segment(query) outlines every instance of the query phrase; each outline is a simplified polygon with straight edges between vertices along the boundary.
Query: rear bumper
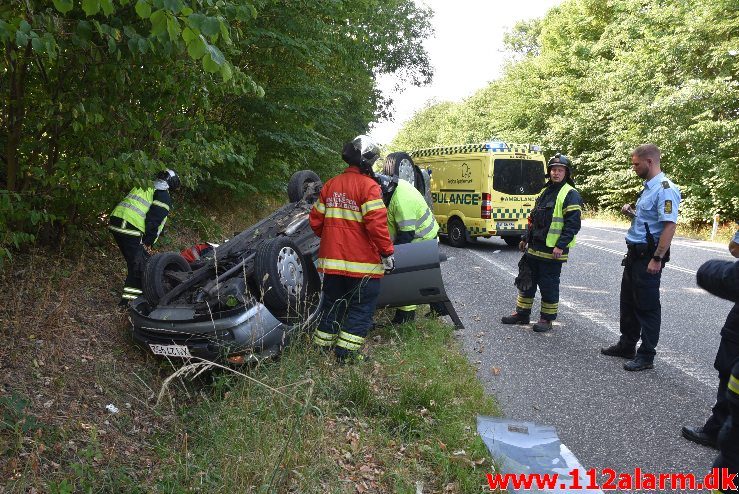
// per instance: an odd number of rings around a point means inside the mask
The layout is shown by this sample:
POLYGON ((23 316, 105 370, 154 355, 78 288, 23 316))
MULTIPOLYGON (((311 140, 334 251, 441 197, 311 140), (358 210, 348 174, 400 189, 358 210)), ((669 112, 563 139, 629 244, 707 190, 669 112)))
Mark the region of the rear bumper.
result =
POLYGON ((132 336, 135 342, 149 350, 151 345, 179 345, 186 346, 192 356, 214 361, 221 361, 230 356, 239 355, 265 356, 277 352, 284 345, 289 334, 293 328, 280 322, 261 304, 257 303, 251 306, 213 315, 212 317, 194 319, 187 317, 191 309, 185 307, 153 312, 147 316, 140 311, 145 305, 143 298, 135 299, 129 312, 132 324, 132 336))

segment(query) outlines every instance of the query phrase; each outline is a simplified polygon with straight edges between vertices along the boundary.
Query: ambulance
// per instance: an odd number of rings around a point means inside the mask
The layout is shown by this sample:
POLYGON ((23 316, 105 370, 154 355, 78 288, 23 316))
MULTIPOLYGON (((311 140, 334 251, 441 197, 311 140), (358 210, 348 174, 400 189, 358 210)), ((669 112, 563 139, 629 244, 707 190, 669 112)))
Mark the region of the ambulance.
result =
POLYGON ((433 211, 440 226, 440 234, 444 235, 451 246, 460 247, 479 237, 488 238, 499 235, 509 246, 517 245, 528 227, 527 220, 536 198, 545 185, 546 162, 539 146, 524 144, 514 144, 496 140, 485 143, 415 150, 411 153, 416 165, 430 173, 430 185, 433 211))

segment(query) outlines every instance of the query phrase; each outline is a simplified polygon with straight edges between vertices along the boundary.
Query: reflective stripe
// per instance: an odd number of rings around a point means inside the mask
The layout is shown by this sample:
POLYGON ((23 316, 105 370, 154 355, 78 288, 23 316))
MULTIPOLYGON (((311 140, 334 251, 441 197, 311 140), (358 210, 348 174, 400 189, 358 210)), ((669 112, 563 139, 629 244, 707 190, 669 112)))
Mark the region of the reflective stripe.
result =
POLYGON ((111 225, 109 225, 109 229, 116 232, 132 236, 136 236, 139 237, 143 235, 143 233, 137 230, 131 230, 119 228, 111 225))
POLYGON ((566 207, 565 207, 563 211, 565 213, 577 210, 580 210, 581 212, 581 206, 579 205, 571 205, 566 207))
POLYGON ((530 298, 518 296, 516 304, 517 306, 522 308, 529 309, 532 307, 533 303, 533 298, 530 298))
POLYGON ((400 230, 408 229, 406 228, 408 227, 414 228, 418 225, 417 221, 410 219, 412 220, 405 220, 397 222, 397 225, 400 230))
POLYGON ((422 238, 426 236, 428 234, 433 231, 436 226, 435 222, 431 222, 427 227, 422 230, 418 231, 416 231, 415 236, 417 238, 422 238))
POLYGON ((133 211, 138 215, 145 219, 146 215, 146 213, 142 211, 132 204, 127 202, 121 202, 120 204, 119 202, 119 207, 125 208, 129 209, 133 211))
POLYGON ((558 303, 548 303, 542 302, 541 305, 541 313, 548 314, 557 314, 558 307, 558 303))
POLYGON ((417 306, 415 305, 411 305, 409 306, 403 306, 396 308, 399 310, 405 312, 414 312, 417 308, 417 306))
POLYGON ((327 333, 319 330, 316 330, 314 333, 313 343, 322 346, 332 346, 337 336, 336 334, 327 333))
POLYGON ((344 260, 323 258, 318 258, 318 269, 338 270, 355 273, 368 274, 380 274, 385 272, 381 263, 369 263, 353 262, 344 260))
POLYGON ((735 394, 739 395, 739 379, 733 375, 731 375, 730 378, 728 385, 728 389, 735 394))
POLYGON ((124 299, 129 300, 133 300, 137 298, 139 296, 132 294, 123 293, 121 298, 124 299))
POLYGON ((326 210, 325 214, 326 218, 336 218, 363 223, 364 221, 362 214, 360 212, 341 208, 335 208, 331 207, 326 210))
POLYGON ((324 204, 323 203, 319 201, 314 204, 314 209, 315 209, 322 214, 324 214, 326 209, 324 204))
POLYGON ((342 348, 352 351, 358 350, 364 342, 365 338, 355 335, 346 332, 342 330, 339 334, 339 336, 335 346, 342 348))
POLYGON ((134 200, 138 202, 143 205, 147 209, 151 207, 151 203, 145 199, 136 194, 130 193, 125 197, 134 200))
POLYGON ((346 340, 347 341, 360 344, 364 343, 365 339, 366 338, 356 335, 352 334, 342 330, 339 334, 338 337, 346 340))
POLYGON ((157 200, 156 200, 151 204, 160 207, 168 211, 170 210, 170 208, 167 204, 157 200))
POLYGON ((427 208, 425 212, 420 219, 417 220, 416 224, 419 229, 429 217, 431 215, 431 211, 427 208))
POLYGON ((375 199, 362 204, 361 211, 362 215, 366 215, 368 212, 379 209, 385 208, 384 202, 380 199, 375 199))
POLYGON ((141 294, 144 292, 140 289, 139 289, 131 287, 124 287, 123 291, 127 293, 140 294, 141 294))
MULTIPOLYGON (((554 254, 545 252, 539 251, 529 248, 527 251, 527 253, 539 258, 554 259, 553 255, 554 254)), ((559 260, 564 261, 568 259, 568 254, 563 254, 556 260, 559 260)))

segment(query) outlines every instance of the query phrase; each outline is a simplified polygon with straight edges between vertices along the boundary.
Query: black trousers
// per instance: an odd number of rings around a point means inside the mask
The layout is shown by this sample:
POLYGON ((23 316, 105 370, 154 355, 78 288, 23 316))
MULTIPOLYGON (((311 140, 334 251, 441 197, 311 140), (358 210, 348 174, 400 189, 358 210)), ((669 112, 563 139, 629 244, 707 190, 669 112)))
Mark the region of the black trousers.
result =
MULTIPOLYGON (((730 383, 726 392, 726 401, 729 414, 721 429, 718 438, 719 454, 713 465, 714 468, 726 468, 729 473, 738 474, 734 481, 739 484, 739 360, 735 360, 731 370, 730 383)), ((723 492, 739 492, 739 489, 722 489, 723 492)))
POLYGON ((628 256, 623 271, 620 296, 620 330, 621 334, 620 343, 623 348, 635 348, 641 338, 641 344, 637 351, 637 356, 652 361, 656 353, 656 347, 658 343, 661 323, 661 307, 659 290, 661 279, 661 271, 656 274, 647 273, 647 266, 652 258, 648 255, 628 256))
MULTIPOLYGON (((731 374, 732 365, 739 357, 739 342, 730 337, 722 336, 713 367, 719 372, 719 381, 716 398, 716 402, 712 408, 712 413, 706 422, 703 428, 706 433, 715 435, 719 432, 729 415, 728 403, 726 394, 731 374)), ((723 331, 732 331, 728 326, 739 319, 739 304, 735 304, 730 313, 724 326, 723 331)))
POLYGON ((126 262, 127 268, 127 273, 121 298, 121 302, 128 302, 136 298, 142 294, 142 285, 143 267, 148 256, 141 242, 141 237, 127 235, 116 232, 111 232, 126 262))

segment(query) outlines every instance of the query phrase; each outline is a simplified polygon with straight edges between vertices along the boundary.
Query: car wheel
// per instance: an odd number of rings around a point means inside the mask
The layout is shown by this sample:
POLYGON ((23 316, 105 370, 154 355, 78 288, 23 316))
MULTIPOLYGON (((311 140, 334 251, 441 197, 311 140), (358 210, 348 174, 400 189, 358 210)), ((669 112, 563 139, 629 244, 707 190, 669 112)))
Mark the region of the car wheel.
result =
POLYGON ((264 242, 257 251, 254 264, 255 279, 259 289, 259 294, 264 304, 274 316, 284 322, 289 323, 297 322, 308 313, 312 300, 309 289, 311 285, 309 270, 313 267, 308 265, 295 243, 285 237, 277 237, 264 242))
POLYGON ((466 245, 466 229, 463 222, 459 218, 454 218, 449 221, 448 228, 448 240, 450 245, 454 247, 462 247, 466 245))
POLYGON ((518 246, 521 240, 520 236, 503 236, 502 238, 508 246, 515 247, 513 246, 518 246))
POLYGON ((320 178, 316 173, 311 170, 302 170, 294 173, 289 180, 287 191, 288 197, 290 202, 297 202, 301 200, 305 194, 307 186, 311 183, 317 182, 321 182, 320 178))
POLYGON ((148 261, 145 267, 143 275, 143 290, 145 298, 151 307, 156 307, 160 299, 185 280, 183 274, 191 273, 191 268, 187 261, 177 253, 168 252, 170 253, 159 253, 152 256, 148 261))

